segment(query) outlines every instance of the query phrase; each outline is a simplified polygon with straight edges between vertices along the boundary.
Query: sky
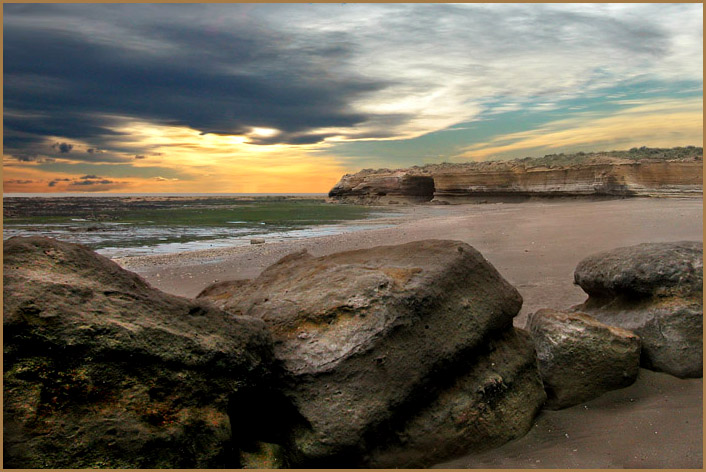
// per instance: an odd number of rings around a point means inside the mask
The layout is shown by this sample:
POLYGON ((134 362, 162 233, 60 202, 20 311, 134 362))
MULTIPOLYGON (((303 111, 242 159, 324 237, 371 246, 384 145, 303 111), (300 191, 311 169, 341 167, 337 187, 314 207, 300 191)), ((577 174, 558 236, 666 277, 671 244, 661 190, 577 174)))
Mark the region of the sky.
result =
POLYGON ((703 146, 703 6, 699 4, 3 4, 3 192, 325 193, 345 174, 365 168, 397 168, 434 163, 508 159, 564 152, 617 150, 641 147, 703 146))

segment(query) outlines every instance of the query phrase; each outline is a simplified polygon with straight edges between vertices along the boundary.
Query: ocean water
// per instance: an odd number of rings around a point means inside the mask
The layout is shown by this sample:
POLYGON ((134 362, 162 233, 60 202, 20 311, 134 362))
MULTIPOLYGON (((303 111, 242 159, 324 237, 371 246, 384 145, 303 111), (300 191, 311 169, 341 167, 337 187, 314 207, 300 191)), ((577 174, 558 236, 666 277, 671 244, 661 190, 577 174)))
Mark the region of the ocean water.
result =
POLYGON ((255 238, 271 242, 320 236, 391 226, 390 219, 401 215, 386 208, 326 203, 323 194, 125 194, 112 195, 80 194, 5 194, 3 204, 3 239, 18 236, 45 236, 64 241, 83 244, 110 258, 176 253, 207 249, 250 245, 255 238))

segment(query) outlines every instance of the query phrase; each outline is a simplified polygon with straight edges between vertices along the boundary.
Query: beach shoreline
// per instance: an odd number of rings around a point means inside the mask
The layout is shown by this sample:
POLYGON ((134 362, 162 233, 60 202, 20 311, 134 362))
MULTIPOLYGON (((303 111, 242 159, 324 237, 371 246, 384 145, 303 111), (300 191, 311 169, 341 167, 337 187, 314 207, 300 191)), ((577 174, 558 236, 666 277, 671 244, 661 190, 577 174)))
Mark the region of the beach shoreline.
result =
MULTIPOLYGON (((394 226, 313 238, 179 254, 135 257, 115 260, 124 267, 138 273, 156 288, 181 296, 194 297, 205 287, 216 281, 254 278, 265 268, 287 254, 304 249, 315 256, 375 246, 399 244, 422 239, 448 239, 464 241, 480 251, 521 294, 524 300, 523 307, 514 321, 516 327, 523 328, 528 314, 545 307, 561 309, 581 303, 588 297, 573 281, 573 271, 579 261, 596 252, 640 243, 703 239, 703 203, 701 199, 650 199, 543 201, 503 204, 403 207, 404 215, 393 222, 394 226)), ((682 379, 642 369, 637 381, 630 387, 610 392, 592 401, 560 411, 542 411, 535 421, 535 427, 524 437, 489 451, 469 454, 438 466, 446 468, 703 468, 703 379, 682 379)))
POLYGON ((580 260, 595 252, 646 242, 661 242, 683 240, 703 240, 703 201, 699 198, 667 199, 635 198, 610 200, 544 200, 516 203, 399 206, 403 216, 362 221, 373 222, 381 227, 324 236, 277 241, 241 247, 217 248, 191 252, 119 258, 113 259, 121 266, 139 274, 158 289, 180 296, 194 297, 205 287, 217 281, 255 278, 264 269, 286 255, 304 249, 316 256, 383 245, 395 245, 423 239, 447 239, 463 241, 478 249, 523 296, 523 308, 514 323, 522 328, 526 315, 543 307, 564 308, 584 302, 586 294, 573 283, 573 271, 580 260))

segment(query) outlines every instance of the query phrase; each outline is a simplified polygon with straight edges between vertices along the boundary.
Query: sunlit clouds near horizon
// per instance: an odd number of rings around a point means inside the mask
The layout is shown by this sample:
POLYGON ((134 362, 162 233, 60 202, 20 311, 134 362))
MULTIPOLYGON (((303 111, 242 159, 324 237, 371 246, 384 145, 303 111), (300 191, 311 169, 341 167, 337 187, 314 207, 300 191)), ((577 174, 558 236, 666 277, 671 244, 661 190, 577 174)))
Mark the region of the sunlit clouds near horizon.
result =
POLYGON ((4 4, 4 103, 3 192, 186 192, 301 193, 326 192, 345 173, 371 167, 404 167, 429 163, 506 159, 563 152, 703 145, 703 5, 697 4, 50 4, 4 4))

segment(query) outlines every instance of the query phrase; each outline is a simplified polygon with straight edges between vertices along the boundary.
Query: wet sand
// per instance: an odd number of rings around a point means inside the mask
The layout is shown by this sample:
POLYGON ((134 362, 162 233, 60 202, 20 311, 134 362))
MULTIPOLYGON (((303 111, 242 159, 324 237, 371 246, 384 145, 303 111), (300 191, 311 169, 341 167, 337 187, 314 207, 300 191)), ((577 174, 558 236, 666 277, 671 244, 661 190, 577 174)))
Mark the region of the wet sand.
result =
POLYGON ((535 420, 535 426, 523 437, 492 450, 459 458, 434 466, 440 468, 541 468, 635 468, 639 469, 662 468, 674 469, 703 468, 702 444, 702 390, 701 379, 681 380, 666 374, 641 369, 638 380, 631 387, 609 392, 594 400, 559 411, 542 411, 535 420))
MULTIPOLYGON (((528 314, 544 307, 564 308, 583 302, 587 296, 573 282, 573 270, 581 259, 595 252, 638 243, 686 240, 703 240, 703 203, 701 199, 628 199, 599 201, 570 200, 478 205, 399 207, 404 214, 392 227, 277 243, 161 256, 147 256, 116 260, 124 267, 140 274, 155 287, 170 293, 192 298, 213 281, 253 278, 269 265, 288 253, 305 248, 316 256, 347 250, 427 239, 450 239, 464 241, 479 250, 524 297, 523 309, 515 319, 515 326, 523 327, 528 314)), ((489 452, 471 455, 446 463, 442 467, 523 468, 703 468, 702 379, 681 380, 671 376, 643 370, 634 386, 609 393, 586 404, 555 412, 542 411, 529 435, 489 452)))

